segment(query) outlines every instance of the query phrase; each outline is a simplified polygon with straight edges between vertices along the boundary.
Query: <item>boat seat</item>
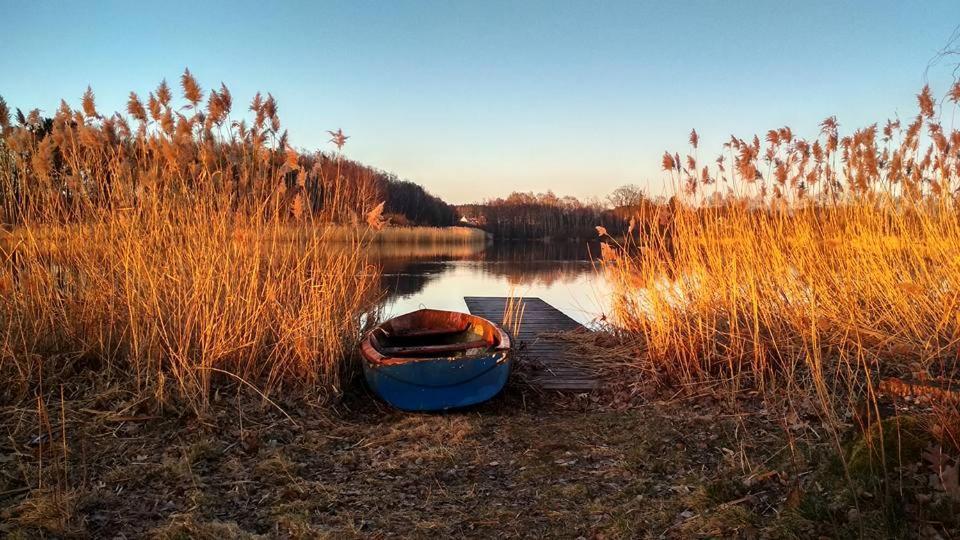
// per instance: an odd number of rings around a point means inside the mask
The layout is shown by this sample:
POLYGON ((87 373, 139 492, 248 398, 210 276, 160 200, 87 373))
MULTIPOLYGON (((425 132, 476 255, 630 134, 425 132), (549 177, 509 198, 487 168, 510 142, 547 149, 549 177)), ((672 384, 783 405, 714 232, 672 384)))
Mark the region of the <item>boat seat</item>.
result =
POLYGON ((472 323, 467 323, 459 328, 428 328, 415 330, 411 330, 399 332, 390 332, 381 327, 380 330, 388 337, 409 338, 438 336, 461 333, 467 331, 472 327, 472 323))
POLYGON ((427 357, 433 355, 447 353, 460 352, 473 349, 490 347, 490 343, 482 339, 472 341, 439 345, 433 345, 402 347, 378 347, 383 354, 393 356, 422 356, 427 357))

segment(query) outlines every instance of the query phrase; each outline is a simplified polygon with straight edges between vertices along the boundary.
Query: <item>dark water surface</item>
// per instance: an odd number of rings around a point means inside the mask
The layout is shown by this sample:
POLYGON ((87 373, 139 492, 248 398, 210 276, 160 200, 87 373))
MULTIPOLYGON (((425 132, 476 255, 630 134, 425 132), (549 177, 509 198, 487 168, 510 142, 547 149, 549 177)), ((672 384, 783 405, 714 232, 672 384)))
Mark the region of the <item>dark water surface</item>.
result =
POLYGON ((603 277, 590 261, 590 256, 598 253, 598 244, 572 242, 509 242, 480 245, 427 248, 411 246, 384 246, 377 255, 382 271, 382 284, 387 296, 384 306, 384 316, 394 316, 424 307, 461 311, 467 311, 463 296, 510 296, 539 297, 581 323, 589 324, 605 313, 609 300, 608 287, 603 277))

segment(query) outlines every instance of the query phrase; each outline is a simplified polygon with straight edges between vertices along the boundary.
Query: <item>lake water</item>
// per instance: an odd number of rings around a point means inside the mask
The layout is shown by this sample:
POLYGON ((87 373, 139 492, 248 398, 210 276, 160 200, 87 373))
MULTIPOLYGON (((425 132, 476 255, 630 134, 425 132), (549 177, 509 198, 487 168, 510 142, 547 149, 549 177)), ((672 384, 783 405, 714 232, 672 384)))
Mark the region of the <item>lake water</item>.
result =
POLYGON ((608 311, 610 294, 606 281, 590 261, 590 255, 598 253, 598 244, 583 242, 505 242, 482 245, 445 247, 440 250, 390 246, 378 255, 382 271, 382 284, 387 296, 384 306, 384 316, 390 317, 425 307, 459 311, 467 311, 463 296, 506 296, 539 297, 579 322, 588 325, 608 311))

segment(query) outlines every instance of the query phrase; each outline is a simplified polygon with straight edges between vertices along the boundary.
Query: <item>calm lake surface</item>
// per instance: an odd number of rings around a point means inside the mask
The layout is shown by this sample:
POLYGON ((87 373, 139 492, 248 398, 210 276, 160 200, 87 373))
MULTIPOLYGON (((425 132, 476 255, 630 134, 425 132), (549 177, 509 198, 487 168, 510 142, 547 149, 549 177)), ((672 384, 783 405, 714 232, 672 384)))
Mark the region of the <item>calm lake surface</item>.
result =
POLYGON ((382 272, 382 285, 387 295, 384 305, 384 317, 394 316, 424 307, 460 311, 467 311, 463 296, 510 296, 539 297, 579 322, 588 325, 609 311, 609 290, 605 280, 590 261, 590 255, 599 253, 599 244, 584 242, 504 242, 485 245, 453 246, 427 249, 414 246, 383 246, 377 256, 382 272))

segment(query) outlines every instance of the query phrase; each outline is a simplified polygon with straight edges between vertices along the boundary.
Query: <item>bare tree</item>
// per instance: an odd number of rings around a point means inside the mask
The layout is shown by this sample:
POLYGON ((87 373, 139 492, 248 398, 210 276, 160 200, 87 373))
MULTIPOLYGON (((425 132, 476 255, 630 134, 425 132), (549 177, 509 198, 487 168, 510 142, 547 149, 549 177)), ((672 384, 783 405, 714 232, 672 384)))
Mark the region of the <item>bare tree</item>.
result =
POLYGON ((639 186, 635 184, 626 184, 615 189, 607 198, 608 202, 615 208, 630 206, 638 206, 644 202, 647 198, 645 191, 639 186))
POLYGON ((924 79, 926 80, 931 69, 942 62, 952 66, 952 75, 955 81, 960 79, 960 23, 954 29, 944 45, 929 61, 924 73, 924 79))

